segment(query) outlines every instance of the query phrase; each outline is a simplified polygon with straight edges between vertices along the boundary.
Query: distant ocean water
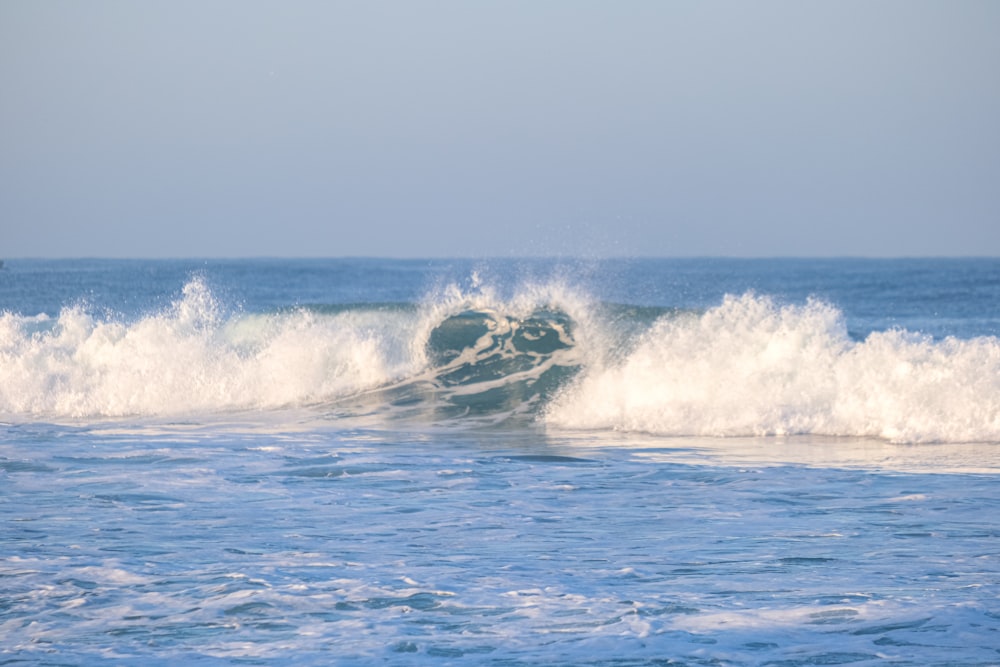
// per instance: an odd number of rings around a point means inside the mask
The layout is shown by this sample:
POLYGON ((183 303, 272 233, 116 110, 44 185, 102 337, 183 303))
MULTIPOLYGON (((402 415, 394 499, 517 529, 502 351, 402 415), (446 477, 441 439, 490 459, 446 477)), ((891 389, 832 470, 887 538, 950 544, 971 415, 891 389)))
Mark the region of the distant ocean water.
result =
POLYGON ((802 260, 341 260, 8 260, 0 271, 0 662, 14 664, 333 664, 798 665, 825 664, 1000 665, 1000 259, 802 260))

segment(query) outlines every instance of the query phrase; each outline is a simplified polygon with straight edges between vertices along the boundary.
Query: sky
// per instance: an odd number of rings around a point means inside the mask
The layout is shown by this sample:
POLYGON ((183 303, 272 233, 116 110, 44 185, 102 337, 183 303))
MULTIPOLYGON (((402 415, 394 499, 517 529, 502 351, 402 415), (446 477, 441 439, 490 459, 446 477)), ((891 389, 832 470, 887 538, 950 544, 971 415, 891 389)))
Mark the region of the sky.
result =
POLYGON ((0 257, 286 257, 722 256, 1000 256, 1000 3, 993 0, 683 1, 504 0, 290 1, 5 0, 0 5, 0 257))

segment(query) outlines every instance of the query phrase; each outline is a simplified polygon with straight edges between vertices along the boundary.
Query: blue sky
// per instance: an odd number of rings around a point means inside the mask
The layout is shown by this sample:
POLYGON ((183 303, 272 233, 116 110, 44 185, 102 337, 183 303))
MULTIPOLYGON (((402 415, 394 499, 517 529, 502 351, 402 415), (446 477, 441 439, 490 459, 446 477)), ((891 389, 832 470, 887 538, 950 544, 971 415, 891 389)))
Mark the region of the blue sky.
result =
POLYGON ((143 2, 8 0, 0 5, 0 257, 90 257, 647 255, 798 256, 1000 255, 1000 3, 992 1, 688 2, 505 1, 289 2, 242 0, 143 2))

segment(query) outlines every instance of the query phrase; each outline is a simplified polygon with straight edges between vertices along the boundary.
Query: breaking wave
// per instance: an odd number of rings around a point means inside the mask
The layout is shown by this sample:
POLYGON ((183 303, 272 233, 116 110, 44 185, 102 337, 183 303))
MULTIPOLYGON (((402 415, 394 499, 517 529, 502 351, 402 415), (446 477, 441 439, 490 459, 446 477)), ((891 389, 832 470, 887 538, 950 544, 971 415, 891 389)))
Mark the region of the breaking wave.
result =
POLYGON ((872 333, 862 342, 851 341, 840 311, 816 300, 801 306, 778 306, 769 298, 750 295, 726 297, 721 305, 700 315, 661 318, 635 340, 629 350, 610 363, 591 366, 547 407, 544 418, 549 425, 566 428, 611 429, 669 435, 742 436, 809 434, 879 437, 899 442, 942 441, 1000 441, 1000 341, 993 337, 934 340, 930 337, 899 330, 872 333))
POLYGON ((840 311, 819 301, 787 306, 753 294, 730 296, 704 313, 597 303, 563 284, 526 285, 505 299, 481 284, 464 291, 452 285, 416 304, 307 305, 268 313, 226 312, 202 280, 195 278, 168 308, 130 321, 114 316, 98 316, 81 306, 67 307, 56 317, 0 314, 0 419, 16 422, 48 420, 88 421, 136 416, 163 417, 305 407, 335 418, 366 413, 387 420, 407 418, 504 420, 513 415, 539 421, 547 428, 635 431, 662 435, 737 436, 812 434, 879 437, 895 441, 1000 441, 1000 341, 994 337, 937 340, 905 330, 875 331, 859 342, 849 337, 840 311))

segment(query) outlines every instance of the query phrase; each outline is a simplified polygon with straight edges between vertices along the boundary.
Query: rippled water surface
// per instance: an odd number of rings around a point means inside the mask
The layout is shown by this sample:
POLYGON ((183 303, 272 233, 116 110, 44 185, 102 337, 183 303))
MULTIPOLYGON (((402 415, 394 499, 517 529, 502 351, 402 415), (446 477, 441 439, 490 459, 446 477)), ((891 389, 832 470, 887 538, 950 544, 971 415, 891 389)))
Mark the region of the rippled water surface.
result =
POLYGON ((5 427, 0 452, 4 556, 0 560, 2 657, 9 663, 89 664, 93 663, 444 664, 995 664, 1000 661, 1000 502, 994 469, 967 469, 977 447, 896 446, 880 442, 854 443, 854 459, 823 460, 831 442, 743 440, 730 460, 706 440, 652 449, 644 440, 556 439, 533 431, 428 433, 318 430, 291 432, 175 426, 102 430, 36 425, 5 427), (910 471, 879 469, 879 461, 912 461, 910 471))

